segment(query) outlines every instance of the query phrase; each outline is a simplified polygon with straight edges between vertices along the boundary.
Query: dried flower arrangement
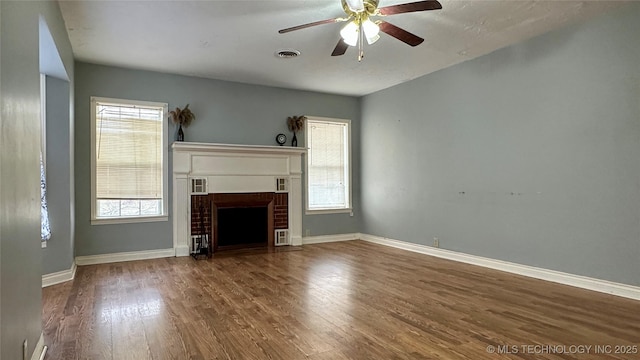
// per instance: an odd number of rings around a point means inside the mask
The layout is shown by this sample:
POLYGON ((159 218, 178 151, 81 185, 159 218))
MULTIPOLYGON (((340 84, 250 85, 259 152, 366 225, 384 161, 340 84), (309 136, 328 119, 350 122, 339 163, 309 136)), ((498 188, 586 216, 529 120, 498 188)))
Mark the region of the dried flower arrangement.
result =
POLYGON ((189 103, 182 109, 178 108, 177 106, 175 110, 170 111, 170 117, 173 123, 181 126, 188 127, 192 121, 196 118, 194 114, 189 108, 189 103))
POLYGON ((294 134, 303 129, 304 127, 304 120, 306 120, 306 116, 293 116, 287 118, 287 123, 288 129, 294 133, 294 134))

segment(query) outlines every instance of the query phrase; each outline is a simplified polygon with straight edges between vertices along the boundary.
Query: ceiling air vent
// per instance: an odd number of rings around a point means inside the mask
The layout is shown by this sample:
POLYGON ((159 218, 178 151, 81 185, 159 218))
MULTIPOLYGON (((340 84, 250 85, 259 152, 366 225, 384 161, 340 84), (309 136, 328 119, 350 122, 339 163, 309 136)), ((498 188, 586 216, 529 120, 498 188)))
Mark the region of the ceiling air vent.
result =
POLYGON ((282 58, 288 59, 297 57, 300 55, 300 51, 299 51, 292 49, 283 49, 285 50, 280 50, 275 53, 277 57, 282 58))

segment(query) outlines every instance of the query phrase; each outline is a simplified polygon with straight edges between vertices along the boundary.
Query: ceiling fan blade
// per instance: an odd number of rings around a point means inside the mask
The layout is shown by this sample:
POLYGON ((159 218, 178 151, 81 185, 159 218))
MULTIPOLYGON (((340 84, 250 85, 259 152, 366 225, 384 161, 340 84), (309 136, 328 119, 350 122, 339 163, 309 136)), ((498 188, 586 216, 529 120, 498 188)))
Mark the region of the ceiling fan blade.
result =
POLYGON ((348 49, 349 45, 344 42, 342 38, 341 38, 334 49, 331 55, 332 56, 340 56, 345 54, 347 49, 348 49))
POLYGON ((381 31, 409 45, 414 47, 422 43, 424 39, 407 31, 389 23, 384 21, 382 21, 378 24, 381 31))
POLYGON ((434 0, 425 0, 411 3, 401 4, 384 7, 378 9, 378 13, 381 15, 391 15, 403 13, 415 12, 422 11, 435 10, 442 9, 442 5, 438 1, 434 0))
POLYGON ((281 34, 290 32, 315 26, 320 25, 334 23, 345 21, 347 19, 339 18, 335 18, 333 19, 328 19, 314 22, 300 25, 292 27, 279 30, 280 31, 277 32, 281 34))

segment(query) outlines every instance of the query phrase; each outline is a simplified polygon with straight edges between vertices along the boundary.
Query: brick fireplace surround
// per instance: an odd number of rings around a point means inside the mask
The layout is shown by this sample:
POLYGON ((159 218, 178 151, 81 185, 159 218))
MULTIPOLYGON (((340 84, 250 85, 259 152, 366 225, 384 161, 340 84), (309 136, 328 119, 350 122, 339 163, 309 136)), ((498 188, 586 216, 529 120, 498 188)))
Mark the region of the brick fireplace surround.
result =
MULTIPOLYGON (((218 208, 254 207, 265 207, 268 209, 267 213, 268 223, 267 246, 274 246, 274 230, 288 230, 288 193, 284 192, 275 193, 273 192, 262 192, 258 193, 220 193, 201 195, 191 195, 191 211, 190 222, 191 236, 198 235, 209 235, 213 240, 214 251, 219 250, 218 220, 217 211, 218 208)), ((251 223, 245 223, 244 226, 251 226, 251 223)), ((238 248, 243 246, 235 246, 238 248)))
MULTIPOLYGON (((215 224, 211 224, 212 204, 221 203, 232 204, 256 196, 260 198, 273 197, 265 203, 271 202, 273 218, 268 231, 288 229, 290 245, 302 245, 302 204, 301 181, 302 155, 307 151, 301 148, 287 147, 176 142, 172 144, 173 156, 173 243, 176 256, 188 256, 192 236, 200 233, 199 208, 203 201, 210 204, 203 206, 205 217, 209 217, 203 224, 207 233, 215 235, 215 224), (202 180, 205 185, 197 189, 191 186, 194 179, 202 180)), ((273 234, 269 234, 269 244, 273 245, 273 234)))

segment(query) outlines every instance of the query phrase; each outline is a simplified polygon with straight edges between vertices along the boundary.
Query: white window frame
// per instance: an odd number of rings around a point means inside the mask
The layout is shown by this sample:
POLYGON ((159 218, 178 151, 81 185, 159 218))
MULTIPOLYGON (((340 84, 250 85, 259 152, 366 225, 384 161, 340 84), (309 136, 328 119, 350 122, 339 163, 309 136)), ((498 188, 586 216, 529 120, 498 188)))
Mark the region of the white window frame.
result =
POLYGON ((347 119, 331 118, 311 116, 306 116, 305 127, 305 146, 307 146, 307 153, 305 157, 305 215, 321 214, 353 213, 353 208, 352 194, 353 192, 352 173, 351 120, 347 119), (310 144, 309 138, 310 136, 309 123, 314 121, 319 122, 329 122, 346 124, 347 134, 346 144, 348 165, 347 166, 348 170, 346 174, 345 184, 348 190, 347 200, 348 202, 347 207, 324 209, 309 209, 309 159, 310 149, 308 144, 310 144))
POLYGON ((168 121, 166 121, 168 114, 168 104, 166 103, 111 98, 95 97, 91 97, 91 202, 91 224, 94 225, 132 223, 153 222, 168 221, 169 212, 168 196, 168 121), (163 188, 162 211, 162 215, 143 216, 117 217, 101 218, 97 217, 96 180, 96 102, 105 103, 111 103, 117 105, 124 105, 154 107, 163 107, 162 136, 162 140, 161 144, 162 148, 163 166, 162 182, 163 188))

